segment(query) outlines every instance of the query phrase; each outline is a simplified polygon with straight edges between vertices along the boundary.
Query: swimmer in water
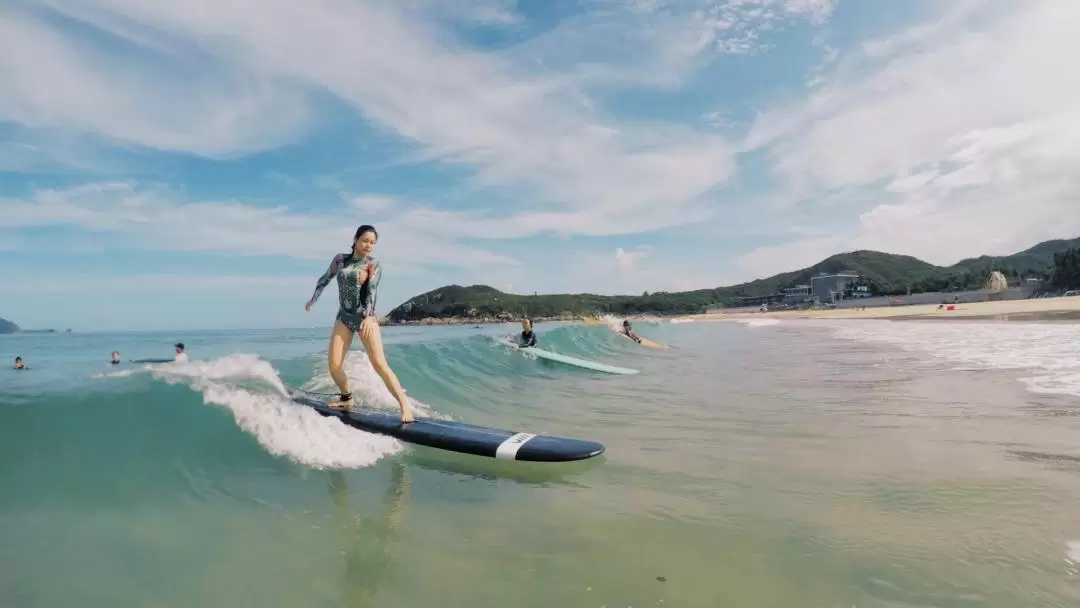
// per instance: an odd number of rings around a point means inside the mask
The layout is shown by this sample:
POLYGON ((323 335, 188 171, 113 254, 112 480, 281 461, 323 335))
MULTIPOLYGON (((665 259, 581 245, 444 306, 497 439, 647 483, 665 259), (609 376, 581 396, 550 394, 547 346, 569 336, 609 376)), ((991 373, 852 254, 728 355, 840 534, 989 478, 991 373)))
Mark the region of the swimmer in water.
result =
POLYGON ((185 351, 185 345, 182 343, 178 343, 174 345, 176 353, 174 360, 174 362, 188 362, 188 356, 185 351))
POLYGON ((518 345, 521 347, 535 347, 537 343, 536 335, 534 333, 531 319, 522 319, 522 326, 523 330, 518 339, 518 345))
POLYGON ((339 306, 330 340, 328 355, 329 372, 340 392, 340 398, 328 405, 333 408, 346 409, 352 404, 352 395, 349 390, 348 379, 343 370, 343 362, 351 344, 353 334, 358 333, 371 364, 400 406, 402 423, 414 422, 413 413, 398 379, 387 363, 384 352, 378 319, 375 312, 377 291, 381 278, 381 263, 371 255, 377 243, 378 233, 372 225, 361 225, 355 233, 351 252, 336 255, 323 275, 318 279, 314 293, 304 307, 309 312, 331 279, 337 278, 339 306))
POLYGON ((14 369, 26 369, 24 365, 23 360, 21 356, 17 356, 14 361, 14 369))
POLYGON ((636 342, 641 343, 641 338, 637 336, 635 331, 632 328, 629 320, 624 320, 622 324, 622 330, 624 334, 628 337, 632 339, 636 342))
POLYGON ((113 351, 111 355, 111 363, 115 365, 120 363, 120 355, 118 351, 113 351))

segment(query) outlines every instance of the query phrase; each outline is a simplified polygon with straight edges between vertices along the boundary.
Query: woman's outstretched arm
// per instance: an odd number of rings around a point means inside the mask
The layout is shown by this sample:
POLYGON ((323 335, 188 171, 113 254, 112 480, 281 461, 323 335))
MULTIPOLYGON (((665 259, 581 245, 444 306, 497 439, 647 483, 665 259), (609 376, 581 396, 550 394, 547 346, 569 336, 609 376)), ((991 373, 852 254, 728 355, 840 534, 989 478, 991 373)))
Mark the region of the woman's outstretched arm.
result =
POLYGON ((325 288, 334 277, 340 267, 343 258, 343 254, 339 254, 334 257, 325 273, 318 279, 314 292, 309 301, 309 304, 314 304, 318 299, 325 288))

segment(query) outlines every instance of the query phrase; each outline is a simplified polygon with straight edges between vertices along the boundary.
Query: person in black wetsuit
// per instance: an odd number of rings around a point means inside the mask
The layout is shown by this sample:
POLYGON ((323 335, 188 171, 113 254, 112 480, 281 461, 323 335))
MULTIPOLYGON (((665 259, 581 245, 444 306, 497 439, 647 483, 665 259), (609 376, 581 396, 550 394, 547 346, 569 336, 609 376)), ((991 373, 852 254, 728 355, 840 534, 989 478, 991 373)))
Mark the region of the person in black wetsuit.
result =
POLYGON ((518 338, 518 344, 522 347, 535 347, 537 342, 536 336, 533 330, 531 319, 522 319, 522 326, 523 330, 518 338))
POLYGON ((639 343, 641 342, 641 338, 637 336, 632 328, 629 320, 624 320, 622 326, 623 333, 628 337, 639 343))

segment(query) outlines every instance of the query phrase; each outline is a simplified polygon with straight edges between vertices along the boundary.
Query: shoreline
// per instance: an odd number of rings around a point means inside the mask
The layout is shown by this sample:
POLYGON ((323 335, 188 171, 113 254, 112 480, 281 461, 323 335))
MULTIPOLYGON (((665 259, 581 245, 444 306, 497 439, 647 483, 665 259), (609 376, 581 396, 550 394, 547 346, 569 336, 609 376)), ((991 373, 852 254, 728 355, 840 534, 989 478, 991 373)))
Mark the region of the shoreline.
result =
MULTIPOLYGON (((853 308, 818 310, 789 310, 764 312, 750 311, 670 315, 631 315, 624 317, 635 321, 654 320, 668 321, 774 319, 891 320, 904 321, 921 320, 1080 323, 1080 296, 964 303, 955 305, 953 310, 939 309, 937 304, 871 307, 864 310, 853 308)), ((498 325, 519 323, 520 319, 467 318, 459 317, 433 318, 396 322, 385 321, 383 326, 498 325)), ((552 322, 585 322, 599 318, 592 315, 562 315, 551 317, 533 317, 534 324, 552 322)))
POLYGON ((1080 297, 1070 297, 1040 298, 1020 300, 992 301, 957 304, 953 310, 939 309, 937 304, 868 308, 861 310, 853 308, 822 310, 790 310, 770 312, 712 313, 686 316, 693 319, 710 320, 765 319, 851 319, 900 320, 942 320, 1022 322, 1080 322, 1080 297))

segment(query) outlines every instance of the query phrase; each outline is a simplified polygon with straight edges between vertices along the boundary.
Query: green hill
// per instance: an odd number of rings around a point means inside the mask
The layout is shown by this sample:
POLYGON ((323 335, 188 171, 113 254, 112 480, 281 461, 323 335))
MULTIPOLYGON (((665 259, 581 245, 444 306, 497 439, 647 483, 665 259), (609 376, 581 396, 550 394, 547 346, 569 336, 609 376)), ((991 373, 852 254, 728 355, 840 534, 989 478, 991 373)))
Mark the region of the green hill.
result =
POLYGON ((21 331, 20 327, 14 323, 5 319, 0 318, 0 334, 8 334, 17 333, 21 331))
POLYGON ((860 284, 868 286, 874 295, 896 295, 909 293, 979 289, 992 270, 999 270, 1009 278, 1032 277, 1048 278, 1053 270, 1055 253, 1080 247, 1080 238, 1070 240, 1046 241, 1024 251, 1001 257, 987 256, 965 259, 949 267, 940 267, 909 256, 862 250, 833 255, 810 267, 736 285, 683 292, 657 292, 634 296, 628 295, 606 296, 586 293, 533 296, 505 293, 486 285, 463 286, 449 285, 415 296, 392 310, 387 316, 391 322, 408 322, 427 318, 512 319, 527 315, 536 318, 563 318, 608 312, 615 314, 693 314, 715 307, 739 304, 741 300, 775 295, 792 286, 809 283, 811 277, 821 273, 854 272, 861 276, 860 284))

